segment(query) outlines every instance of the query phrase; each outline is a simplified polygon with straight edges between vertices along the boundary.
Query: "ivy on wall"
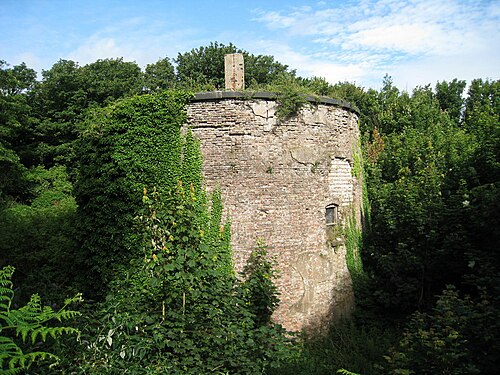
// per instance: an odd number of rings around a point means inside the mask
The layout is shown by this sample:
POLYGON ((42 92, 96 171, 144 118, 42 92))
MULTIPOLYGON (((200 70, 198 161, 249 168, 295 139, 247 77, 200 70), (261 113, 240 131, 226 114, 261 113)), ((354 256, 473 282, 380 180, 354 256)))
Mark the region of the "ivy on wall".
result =
POLYGON ((191 96, 189 93, 177 91, 138 96, 120 101, 96 112, 87 122, 86 130, 80 138, 77 148, 79 164, 77 181, 75 185, 76 200, 78 205, 78 237, 81 248, 86 255, 85 266, 91 274, 97 277, 93 282, 92 288, 95 293, 105 285, 96 285, 96 281, 107 284, 117 269, 128 264, 131 259, 140 255, 140 237, 134 227, 134 218, 141 203, 141 195, 145 187, 156 187, 161 193, 175 188, 179 180, 187 187, 192 183, 195 190, 201 190, 201 156, 195 140, 190 134, 182 136, 181 127, 186 121, 185 106, 191 96))

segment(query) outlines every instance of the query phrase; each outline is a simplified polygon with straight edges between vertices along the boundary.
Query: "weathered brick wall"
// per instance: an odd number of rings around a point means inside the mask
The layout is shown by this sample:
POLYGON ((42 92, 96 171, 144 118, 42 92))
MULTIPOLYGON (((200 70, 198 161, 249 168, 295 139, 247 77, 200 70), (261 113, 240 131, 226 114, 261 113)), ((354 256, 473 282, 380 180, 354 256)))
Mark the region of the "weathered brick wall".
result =
POLYGON ((276 102, 263 94, 261 98, 238 99, 236 95, 225 99, 220 91, 216 100, 211 96, 200 96, 188 106, 188 124, 199 139, 204 157, 204 176, 208 190, 220 186, 226 210, 230 213, 232 225, 232 241, 236 267, 240 270, 259 239, 268 246, 270 254, 276 256, 281 274, 278 284, 281 294, 281 304, 274 316, 276 321, 293 330, 316 325, 331 317, 349 313, 353 305, 352 285, 345 258, 345 247, 340 237, 333 247, 327 240, 327 228, 325 224, 325 207, 333 203, 338 205, 338 225, 342 226, 353 207, 358 213, 361 200, 359 184, 352 175, 353 153, 358 135, 357 114, 352 110, 342 106, 327 104, 315 104, 301 110, 297 116, 281 121, 275 117, 276 102))

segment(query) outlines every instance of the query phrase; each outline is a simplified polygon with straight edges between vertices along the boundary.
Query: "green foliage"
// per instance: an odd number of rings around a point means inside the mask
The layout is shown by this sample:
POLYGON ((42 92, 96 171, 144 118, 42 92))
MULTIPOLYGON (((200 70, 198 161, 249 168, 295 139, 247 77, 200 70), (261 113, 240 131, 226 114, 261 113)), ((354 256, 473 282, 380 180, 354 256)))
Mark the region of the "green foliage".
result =
POLYGON ((410 319, 401 342, 388 357, 392 373, 408 374, 445 373, 493 373, 498 351, 492 343, 495 324, 489 317, 499 316, 497 290, 499 269, 498 254, 499 233, 498 196, 498 113, 494 82, 473 81, 466 100, 465 115, 461 117, 463 81, 439 82, 436 95, 428 88, 417 88, 411 96, 392 87, 391 80, 386 78, 384 87, 376 98, 378 104, 368 103, 373 120, 362 119, 370 133, 365 135, 366 168, 371 209, 371 227, 365 240, 364 264, 367 277, 358 289, 358 307, 379 314, 376 319, 394 322, 419 309, 410 319), (471 297, 460 298, 458 292, 447 290, 436 301, 435 297, 448 283, 470 293, 471 297))
POLYGON ((500 112, 500 80, 494 81, 483 81, 479 79, 471 82, 466 103, 464 118, 464 127, 477 139, 478 147, 474 156, 475 160, 474 168, 478 174, 479 184, 496 183, 500 180, 500 128, 499 124, 500 112))
POLYGON ((300 109, 309 104, 304 94, 303 88, 294 77, 287 74, 283 74, 270 84, 265 86, 268 91, 276 92, 278 105, 276 113, 279 119, 285 119, 298 113, 300 109))
POLYGON ((268 371, 269 375, 291 375, 295 374, 314 375, 326 375, 338 373, 339 369, 349 369, 353 372, 361 374, 385 374, 379 370, 378 366, 389 347, 395 343, 396 336, 392 329, 381 328, 374 322, 366 326, 359 325, 351 320, 337 322, 331 326, 329 331, 322 334, 304 334, 300 346, 300 354, 278 368, 268 371))
POLYGON ((245 65, 245 81, 249 88, 255 85, 263 85, 270 84, 280 79, 280 77, 285 76, 295 77, 296 73, 295 70, 290 70, 288 66, 275 61, 273 56, 267 55, 253 55, 243 50, 245 65))
MULTIPOLYGON (((223 211, 222 196, 220 190, 215 190, 211 195, 210 205, 209 216, 200 215, 200 225, 205 226, 203 238, 202 242, 215 254, 217 254, 219 272, 228 275, 234 275, 234 263, 233 265, 231 246, 230 221, 228 216, 223 226, 222 217, 223 211)), ((201 194, 201 202, 205 200, 204 194, 201 194)))
POLYGON ((76 62, 69 60, 59 60, 48 70, 42 72, 42 82, 35 88, 34 97, 34 102, 36 109, 40 116, 60 122, 64 122, 71 121, 81 115, 83 109, 86 104, 86 96, 83 87, 84 78, 81 73, 81 68, 76 62))
POLYGON ((25 162, 30 159, 31 153, 29 146, 34 136, 34 125, 35 121, 32 115, 27 93, 35 84, 36 74, 34 70, 27 68, 24 63, 10 68, 4 61, 0 60, 0 206, 10 200, 21 200, 25 198, 22 192, 25 187, 24 174, 26 170, 25 162))
POLYGON ((18 195, 18 191, 24 186, 24 175, 26 172, 26 168, 22 165, 18 156, 13 150, 7 148, 0 142, 0 207, 4 206, 9 201, 14 199, 18 195))
POLYGON ((208 246, 204 238, 209 231, 209 221, 202 223, 197 218, 210 216, 205 205, 200 204, 193 189, 186 191, 180 183, 177 189, 168 193, 160 200, 156 191, 148 195, 146 191, 143 200, 147 210, 139 217, 145 230, 145 251, 143 260, 117 278, 111 292, 88 327, 91 331, 85 339, 89 344, 87 349, 82 351, 77 363, 80 371, 84 373, 116 374, 125 371, 132 374, 156 373, 187 374, 229 373, 234 374, 261 374, 266 367, 276 366, 282 356, 287 356, 290 349, 282 329, 273 325, 256 325, 256 319, 241 298, 240 288, 234 275, 226 273, 221 248, 227 248, 226 238, 220 236, 217 247, 212 241, 212 246, 208 246))
POLYGON ((367 242, 365 265, 379 276, 377 290, 373 295, 381 297, 376 304, 387 307, 398 306, 398 311, 412 311, 423 304, 431 303, 433 296, 441 290, 446 283, 454 283, 463 274, 466 263, 459 249, 467 238, 457 238, 456 225, 463 225, 460 221, 465 218, 462 205, 459 180, 467 177, 467 165, 472 159, 474 145, 470 137, 444 114, 432 94, 427 88, 415 90, 412 96, 401 95, 401 103, 398 104, 398 93, 387 83, 383 91, 392 105, 390 111, 384 111, 381 126, 388 133, 381 136, 376 131, 372 146, 368 148, 368 194, 371 199, 371 230, 367 242), (440 270, 443 263, 452 265, 445 274, 440 270), (395 122, 401 120, 407 124, 402 127, 395 122), (402 107, 406 108, 404 116, 400 114, 402 107), (450 217, 454 217, 454 222, 450 221, 450 217))
POLYGON ((256 324, 260 326, 266 325, 270 323, 272 314, 279 304, 278 291, 273 281, 278 277, 275 267, 274 262, 268 260, 268 255, 266 247, 260 242, 257 249, 252 252, 243 270, 242 275, 244 279, 242 286, 244 293, 243 297, 247 304, 250 311, 255 317, 256 324))
POLYGON ((454 79, 453 81, 449 82, 444 81, 436 83, 436 97, 439 102, 441 110, 446 111, 450 117, 456 124, 460 124, 464 105, 463 91, 464 91, 466 85, 466 81, 454 79))
MULTIPOLYGON (((194 140, 188 136, 184 143, 180 128, 186 120, 185 106, 191 94, 180 92, 165 92, 160 94, 139 96, 121 101, 95 113, 94 117, 89 120, 88 130, 83 134, 78 143, 79 170, 75 189, 78 206, 78 235, 82 250, 88 260, 87 264, 105 284, 111 280, 116 269, 127 265, 130 259, 140 257, 140 239, 133 229, 134 217, 141 205, 140 195, 145 187, 156 186, 161 193, 175 187, 180 179, 187 186, 192 183, 196 186, 200 185, 200 178, 193 179, 201 165, 200 158, 193 150, 194 140), (183 163, 183 144, 185 148, 186 163, 183 163), (191 167, 190 162, 196 162, 191 167)), ((97 285, 99 289, 105 285, 97 285)))
POLYGON ((0 95, 3 97, 12 97, 32 88, 35 82, 36 76, 36 72, 32 69, 28 68, 24 62, 11 68, 8 68, 9 65, 4 60, 0 60, 0 95))
POLYGON ((145 69, 144 76, 144 85, 146 92, 152 93, 153 92, 158 92, 173 88, 176 84, 176 80, 175 71, 173 66, 168 57, 165 57, 152 64, 148 64, 145 69))
POLYGON ((70 204, 70 201, 74 201, 72 194, 73 187, 70 181, 67 173, 67 169, 63 166, 56 166, 49 169, 46 169, 40 166, 28 170, 25 177, 30 186, 29 193, 30 198, 28 202, 31 203, 31 207, 49 207, 70 204))
POLYGON ((316 95, 327 96, 331 94, 332 89, 332 85, 328 83, 325 79, 321 77, 317 77, 307 78, 297 77, 297 82, 302 86, 304 86, 304 93, 311 93, 316 95))
POLYGON ((77 138, 77 122, 81 121, 88 104, 84 86, 84 78, 81 73, 81 69, 77 63, 69 60, 60 60, 48 70, 42 72, 42 81, 36 86, 31 94, 34 113, 37 119, 36 128, 36 137, 33 143, 33 160, 30 161, 30 165, 37 165, 41 163, 49 167, 61 162, 66 163, 70 160, 72 153, 72 142, 77 138))
POLYGON ((354 213, 348 217, 345 229, 346 262, 348 268, 350 273, 353 280, 357 279, 363 276, 363 265, 361 257, 362 241, 362 234, 361 229, 358 225, 354 213))
POLYGON ((98 60, 85 66, 81 70, 85 92, 89 104, 95 103, 101 107, 119 99, 133 96, 141 93, 143 83, 141 70, 137 63, 123 61, 123 58, 109 59, 98 60))
POLYGON ((221 43, 215 42, 211 42, 209 46, 202 46, 182 54, 180 52, 175 60, 177 71, 177 80, 180 86, 192 90, 222 90, 225 86, 225 82, 224 55, 232 53, 243 53, 245 62, 245 81, 248 87, 252 87, 259 85, 268 84, 276 80, 283 75, 295 75, 295 71, 288 71, 288 66, 275 61, 272 56, 260 55, 256 56, 240 49, 231 43, 227 46, 221 43))
POLYGON ((80 313, 68 309, 69 305, 81 301, 80 294, 66 300, 64 305, 56 311, 50 306, 42 306, 40 297, 35 294, 25 306, 17 309, 11 308, 14 295, 13 284, 11 280, 14 268, 9 265, 0 270, 0 374, 18 374, 27 369, 36 362, 44 360, 58 361, 58 357, 51 353, 37 350, 38 342, 45 342, 49 336, 55 339, 63 335, 80 333, 77 329, 65 326, 49 326, 48 324, 54 321, 61 322, 76 317, 80 313))
POLYGON ((76 286, 75 280, 78 273, 74 262, 79 257, 74 241, 74 222, 76 210, 76 204, 72 195, 72 188, 64 167, 59 166, 46 170, 40 167, 29 170, 24 179, 30 183, 24 194, 29 196, 28 204, 11 203, 0 211, 0 267, 9 264, 15 266, 17 270, 15 277, 16 284, 20 286, 16 297, 23 301, 36 292, 41 294, 45 300, 52 302, 59 302, 69 291, 73 292, 76 286))
POLYGON ((35 158, 34 164, 42 163, 47 166, 62 164, 68 166, 72 163, 74 142, 81 130, 81 124, 87 115, 88 108, 103 107, 116 100, 142 93, 143 86, 143 75, 138 65, 134 62, 126 62, 121 58, 100 60, 81 67, 71 60, 61 60, 52 66, 50 70, 42 72, 43 80, 35 88, 32 93, 35 112, 38 120, 35 158))
POLYGON ((193 136, 191 129, 188 129, 184 137, 181 141, 183 142, 182 146, 182 169, 180 178, 186 185, 192 184, 195 191, 200 193, 202 190, 202 175, 200 172, 202 169, 203 160, 201 154, 199 140, 193 136))
POLYGON ((493 338, 496 327, 499 323, 489 321, 488 317, 492 312, 489 307, 490 301, 484 294, 479 302, 475 302, 468 296, 461 298, 455 288, 448 286, 439 297, 434 308, 428 313, 417 312, 413 314, 404 331, 404 335, 397 348, 394 348, 386 358, 388 364, 386 369, 395 374, 464 374, 491 373, 495 371, 494 364, 492 367, 492 355, 497 361, 499 353, 498 347, 493 338), (488 342, 488 357, 476 349, 478 345, 484 348, 485 341, 488 342), (493 331, 485 337, 484 325, 487 321, 493 324, 488 329, 493 331))

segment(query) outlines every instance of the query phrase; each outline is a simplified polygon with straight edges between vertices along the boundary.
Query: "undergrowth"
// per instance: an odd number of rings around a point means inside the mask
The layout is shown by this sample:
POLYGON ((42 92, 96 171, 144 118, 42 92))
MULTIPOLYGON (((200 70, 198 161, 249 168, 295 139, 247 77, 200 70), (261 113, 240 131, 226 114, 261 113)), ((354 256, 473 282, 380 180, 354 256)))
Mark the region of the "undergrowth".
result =
POLYGON ((61 322, 76 317, 80 313, 68 309, 69 305, 81 301, 80 294, 66 300, 64 305, 60 309, 56 310, 49 306, 43 306, 40 298, 37 294, 33 295, 28 303, 22 307, 14 309, 12 303, 14 295, 13 284, 11 280, 15 267, 7 266, 0 270, 0 374, 19 374, 26 370, 34 363, 41 361, 52 361, 54 365, 60 359, 52 353, 40 350, 40 344, 46 342, 49 337, 55 339, 63 335, 79 333, 77 329, 70 327, 54 325, 54 322, 61 322))
POLYGON ((375 374, 380 374, 379 364, 388 350, 397 340, 398 334, 390 330, 373 326, 362 326, 351 319, 333 324, 328 332, 323 336, 303 335, 300 354, 294 362, 290 362, 269 373, 269 375, 328 375, 338 373, 354 373, 366 375, 375 374))

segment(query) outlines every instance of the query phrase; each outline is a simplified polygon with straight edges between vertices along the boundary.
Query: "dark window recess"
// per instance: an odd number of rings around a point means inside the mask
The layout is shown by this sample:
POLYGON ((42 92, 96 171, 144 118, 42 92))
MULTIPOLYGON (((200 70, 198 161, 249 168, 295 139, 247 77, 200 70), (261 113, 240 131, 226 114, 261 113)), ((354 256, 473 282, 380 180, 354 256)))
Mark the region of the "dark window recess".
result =
POLYGON ((329 226, 334 225, 337 223, 338 209, 338 205, 334 204, 329 204, 331 205, 326 206, 325 213, 325 217, 326 225, 329 226))

